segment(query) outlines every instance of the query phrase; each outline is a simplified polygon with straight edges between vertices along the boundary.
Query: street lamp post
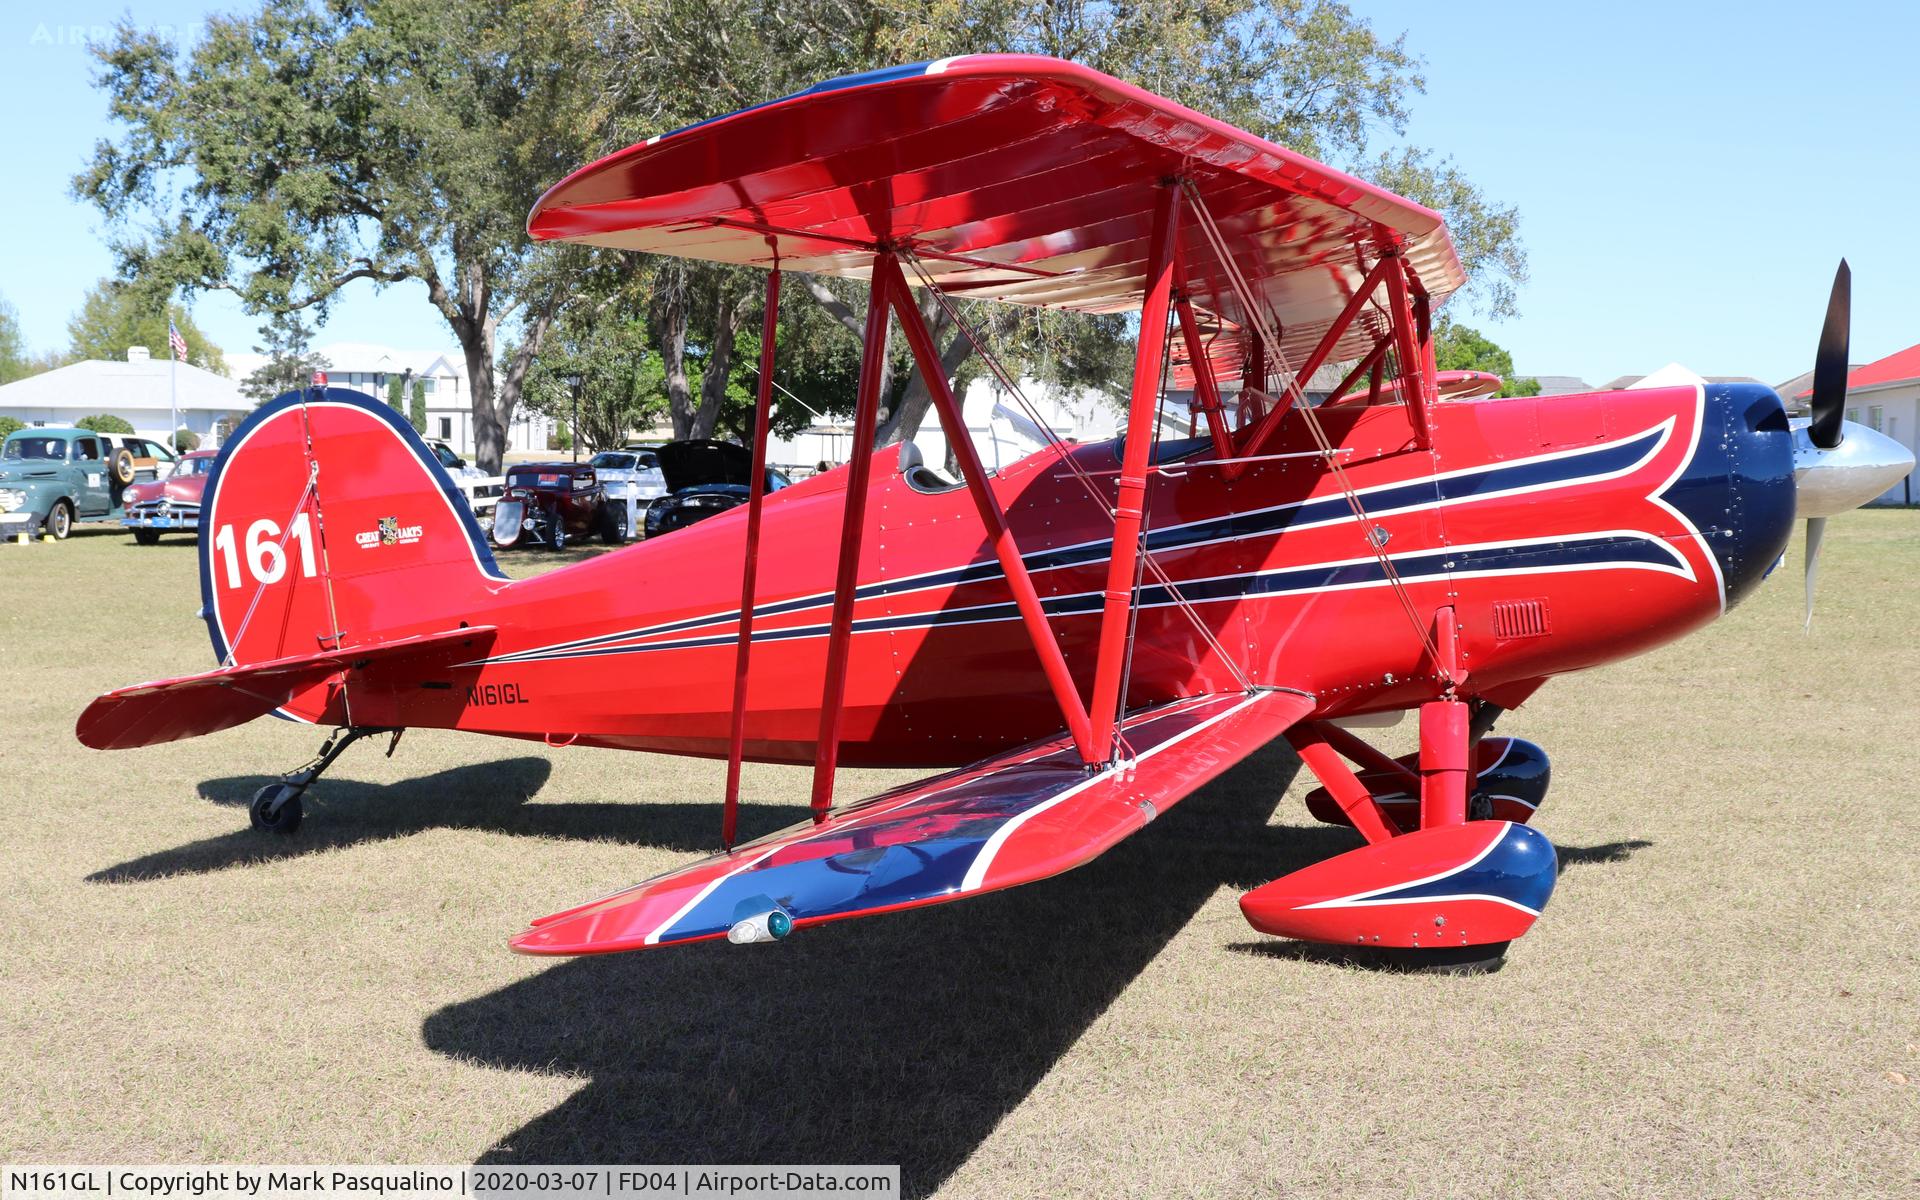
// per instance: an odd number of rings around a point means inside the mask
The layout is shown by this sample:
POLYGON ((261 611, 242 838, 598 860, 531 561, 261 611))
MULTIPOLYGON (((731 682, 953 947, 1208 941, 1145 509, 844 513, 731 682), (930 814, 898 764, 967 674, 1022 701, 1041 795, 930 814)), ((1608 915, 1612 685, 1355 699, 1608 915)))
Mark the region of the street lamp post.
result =
POLYGON ((569 373, 562 378, 572 397, 572 422, 570 430, 570 445, 572 453, 572 461, 578 463, 580 438, 579 419, 579 405, 581 389, 583 381, 579 373, 569 373))

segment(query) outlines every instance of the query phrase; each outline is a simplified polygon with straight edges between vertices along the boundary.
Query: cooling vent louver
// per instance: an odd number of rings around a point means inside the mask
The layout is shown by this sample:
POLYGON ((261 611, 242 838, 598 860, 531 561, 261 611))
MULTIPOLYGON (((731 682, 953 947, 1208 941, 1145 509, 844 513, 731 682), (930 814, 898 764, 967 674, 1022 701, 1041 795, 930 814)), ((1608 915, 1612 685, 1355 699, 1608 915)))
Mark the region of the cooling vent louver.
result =
POLYGON ((1493 628, 1496 639, 1507 640, 1544 636, 1551 632, 1545 601, 1541 598, 1497 603, 1493 606, 1493 628))

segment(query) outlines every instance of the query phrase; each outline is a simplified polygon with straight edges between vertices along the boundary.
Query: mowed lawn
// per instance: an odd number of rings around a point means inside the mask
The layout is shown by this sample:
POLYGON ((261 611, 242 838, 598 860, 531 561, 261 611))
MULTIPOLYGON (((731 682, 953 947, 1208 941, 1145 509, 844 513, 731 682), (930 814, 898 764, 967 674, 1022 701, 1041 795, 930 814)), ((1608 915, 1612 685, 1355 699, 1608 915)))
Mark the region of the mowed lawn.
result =
MULTIPOLYGON (((1353 843, 1306 818, 1295 760, 1283 747, 1263 752, 1091 866, 1036 886, 937 909, 806 930, 778 947, 701 946, 592 960, 544 961, 510 955, 504 940, 527 920, 668 868, 715 846, 719 765, 419 731, 390 758, 363 742, 309 793, 306 825, 290 840, 250 832, 244 803, 257 786, 315 750, 319 732, 269 720, 201 740, 109 755, 74 742, 74 716, 101 689, 210 666, 190 540, 137 549, 122 533, 86 529, 65 545, 0 546, 0 1088, 0 1162, 900 1162, 911 1195, 1914 1197, 1920 1186, 1920 512, 1867 512, 1833 522, 1815 633, 1800 632, 1799 544, 1760 596, 1700 635, 1640 659, 1553 683, 1500 727, 1545 744, 1555 784, 1538 824, 1561 848, 1565 870, 1549 911, 1496 975, 1444 978, 1353 968, 1252 933, 1235 907, 1242 890, 1353 843)), ((745 824, 762 832, 802 813, 805 771, 750 767, 745 824)), ((843 798, 904 776, 873 772, 843 776, 843 798)), ((515 571, 553 561, 516 553, 515 571)))

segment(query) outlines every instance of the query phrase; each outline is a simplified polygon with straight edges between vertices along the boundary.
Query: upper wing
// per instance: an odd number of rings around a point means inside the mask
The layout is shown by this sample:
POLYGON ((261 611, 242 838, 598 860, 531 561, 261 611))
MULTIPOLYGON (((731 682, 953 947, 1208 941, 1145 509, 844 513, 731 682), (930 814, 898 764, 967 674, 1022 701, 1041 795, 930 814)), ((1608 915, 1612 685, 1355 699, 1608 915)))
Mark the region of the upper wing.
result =
POLYGON ((676 870, 594 902, 541 919, 511 941, 515 950, 537 954, 582 954, 628 950, 724 936, 737 921, 780 908, 799 926, 941 902, 1045 878, 1089 861, 1307 715, 1315 701, 1298 692, 1267 691, 1197 697, 1130 714, 1122 729, 1134 755, 1126 764, 1089 773, 1066 738, 1023 747, 969 767, 904 786, 838 810, 820 824, 807 821, 743 847, 676 870))
POLYGON ((76 734, 81 743, 96 749, 135 748, 220 731, 263 716, 331 677, 378 662, 387 665, 415 656, 425 662, 470 654, 474 645, 491 642, 493 626, 465 626, 449 631, 217 669, 192 676, 132 685, 98 696, 77 719, 76 734))
MULTIPOLYGON (((1156 185, 1174 174, 1191 178, 1255 292, 1272 312, 1288 355, 1304 353, 1316 343, 1375 261, 1390 248, 1405 253, 1418 285, 1437 301, 1464 282, 1462 268, 1440 215, 1246 132, 1083 66, 1038 55, 972 55, 834 79, 796 95, 650 139, 579 170, 543 195, 528 218, 531 236, 620 247, 682 257, 863 277, 882 244, 910 249, 945 290, 966 296, 1096 312, 1130 311, 1141 304, 1156 185)), ((1211 314, 1208 359, 1238 372, 1246 317, 1199 226, 1184 221, 1177 288, 1211 314)), ((1334 360, 1356 357, 1387 329, 1385 314, 1369 311, 1353 324, 1334 360)))

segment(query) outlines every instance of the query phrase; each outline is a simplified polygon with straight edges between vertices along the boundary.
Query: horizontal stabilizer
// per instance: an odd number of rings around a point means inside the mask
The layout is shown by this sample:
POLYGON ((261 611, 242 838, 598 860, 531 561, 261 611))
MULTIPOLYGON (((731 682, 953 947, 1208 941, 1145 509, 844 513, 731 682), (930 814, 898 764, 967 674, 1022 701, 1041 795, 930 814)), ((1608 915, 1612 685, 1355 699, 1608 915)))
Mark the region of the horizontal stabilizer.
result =
POLYGON ((389 666, 411 657, 437 661, 451 651, 492 639, 492 626, 474 626, 221 669, 190 676, 133 685, 98 696, 79 717, 75 732, 82 743, 97 750, 134 748, 217 732, 270 713, 300 693, 342 673, 357 670, 377 662, 389 666))
POLYGON ((725 854, 686 866, 611 896, 537 921, 511 943, 524 953, 566 955, 623 951, 725 936, 735 925, 784 913, 774 923, 786 928, 931 904, 1046 878, 1091 860, 1306 716, 1314 699, 1296 692, 1267 691, 1200 696, 1132 713, 1122 726, 1133 757, 1121 766, 1088 772, 1065 736, 1014 750, 974 765, 898 788, 837 810, 822 823, 807 821, 725 854))

